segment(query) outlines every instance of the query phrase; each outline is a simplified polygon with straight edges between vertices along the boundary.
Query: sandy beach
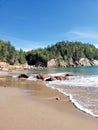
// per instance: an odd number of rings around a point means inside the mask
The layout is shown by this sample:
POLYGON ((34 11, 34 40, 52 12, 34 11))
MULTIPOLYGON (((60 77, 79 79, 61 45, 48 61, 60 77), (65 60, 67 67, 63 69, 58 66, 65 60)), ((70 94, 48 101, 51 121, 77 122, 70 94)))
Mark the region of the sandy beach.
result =
POLYGON ((41 81, 29 81, 14 79, 16 82, 20 82, 15 86, 14 87, 15 81, 11 81, 11 85, 9 80, 5 82, 5 78, 4 77, 0 79, 0 126, 0 130, 61 130, 97 130, 98 128, 98 119, 94 117, 90 116, 74 107, 72 103, 70 102, 68 98, 61 94, 59 92, 46 87, 44 83, 41 81), (56 100, 56 97, 60 98, 60 100, 56 100), (19 83, 23 83, 21 84, 19 86, 19 83), (3 85, 6 84, 6 87, 3 85))

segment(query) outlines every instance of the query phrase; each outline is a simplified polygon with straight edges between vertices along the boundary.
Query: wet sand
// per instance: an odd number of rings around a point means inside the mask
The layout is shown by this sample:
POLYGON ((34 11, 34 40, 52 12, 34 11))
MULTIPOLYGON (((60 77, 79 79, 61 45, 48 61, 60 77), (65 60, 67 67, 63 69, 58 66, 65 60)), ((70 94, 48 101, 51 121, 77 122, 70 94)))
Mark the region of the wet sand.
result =
POLYGON ((16 79, 1 77, 0 80, 0 126, 0 130, 61 130, 97 130, 98 128, 98 119, 87 114, 75 108, 71 102, 69 101, 68 97, 65 96, 59 93, 59 92, 46 87, 43 81, 27 81, 24 79, 16 79), (58 98, 61 100, 56 100, 56 98, 58 98))

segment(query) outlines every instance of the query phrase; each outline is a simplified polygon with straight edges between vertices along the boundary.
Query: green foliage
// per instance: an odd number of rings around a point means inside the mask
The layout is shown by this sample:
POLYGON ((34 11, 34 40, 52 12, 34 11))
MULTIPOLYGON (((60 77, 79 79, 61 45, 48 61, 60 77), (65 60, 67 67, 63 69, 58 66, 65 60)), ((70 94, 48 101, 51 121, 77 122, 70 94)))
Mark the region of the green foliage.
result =
POLYGON ((26 53, 21 49, 20 48, 19 55, 19 63, 22 64, 26 63, 26 53))
POLYGON ((47 51, 44 49, 40 49, 42 48, 36 50, 32 50, 31 52, 28 52, 26 58, 28 62, 28 64, 32 65, 36 65, 34 64, 41 62, 39 63, 43 63, 46 67, 47 61, 47 51))
POLYGON ((69 61, 70 57, 71 58, 75 61, 79 61, 80 58, 88 58, 89 60, 96 59, 98 60, 98 51, 97 47, 96 49, 94 45, 81 43, 82 42, 76 42, 78 41, 74 42, 66 41, 67 42, 63 41, 62 42, 58 42, 54 45, 49 46, 46 48, 42 49, 32 50, 31 52, 27 53, 27 57, 26 58, 29 64, 34 64, 38 62, 42 62, 46 64, 49 60, 54 58, 55 59, 59 60, 59 61, 63 60, 65 61, 69 61))
POLYGON ((14 46, 13 47, 9 41, 7 42, 3 40, 0 40, 0 61, 6 62, 12 65, 18 62, 18 63, 22 63, 20 64, 26 63, 26 57, 24 52, 20 49, 20 51, 17 51, 14 46))
POLYGON ((3 40, 0 40, 0 61, 2 61, 6 62, 10 64, 13 64, 18 63, 23 64, 27 62, 29 63, 27 64, 34 65, 38 63, 42 63, 45 66, 47 66, 47 62, 51 59, 57 59, 58 61, 62 61, 62 60, 66 61, 66 62, 70 60, 71 57, 74 61, 79 61, 81 57, 82 58, 87 58, 92 61, 94 59, 98 60, 98 50, 94 45, 90 44, 86 44, 79 42, 75 41, 77 42, 67 41, 57 42, 55 45, 47 46, 48 47, 43 49, 41 48, 27 52, 25 52, 21 49, 18 51, 13 47, 9 41, 7 42, 3 40))

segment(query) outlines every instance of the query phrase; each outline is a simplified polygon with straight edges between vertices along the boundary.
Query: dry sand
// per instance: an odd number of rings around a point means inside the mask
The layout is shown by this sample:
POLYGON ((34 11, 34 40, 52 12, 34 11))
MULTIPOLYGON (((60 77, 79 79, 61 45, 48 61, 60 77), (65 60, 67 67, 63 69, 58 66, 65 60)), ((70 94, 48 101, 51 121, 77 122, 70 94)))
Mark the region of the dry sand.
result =
MULTIPOLYGON (((87 114, 75 108, 72 103, 68 100, 68 98, 58 92, 46 87, 42 81, 37 82, 31 81, 28 82, 30 83, 25 83, 25 86, 29 87, 29 90, 31 91, 24 91, 23 89, 11 87, 4 87, 0 87, 0 130, 97 130, 98 128, 98 119, 87 114), (59 97, 60 99, 61 100, 56 100, 55 97, 59 97), (32 86, 32 90, 30 90, 30 85, 32 86)), ((24 80, 23 79, 23 82, 21 81, 23 84, 24 80)))

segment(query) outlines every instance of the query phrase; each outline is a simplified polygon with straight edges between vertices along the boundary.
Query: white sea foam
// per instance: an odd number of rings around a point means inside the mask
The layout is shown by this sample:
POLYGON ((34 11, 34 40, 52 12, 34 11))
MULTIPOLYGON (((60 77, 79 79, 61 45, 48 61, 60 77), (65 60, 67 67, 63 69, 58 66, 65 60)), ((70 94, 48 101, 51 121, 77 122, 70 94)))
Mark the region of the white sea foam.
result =
MULTIPOLYGON (((58 73, 58 68, 55 74, 52 73, 47 75, 58 76, 65 76, 67 74, 72 74, 75 76, 68 76, 69 80, 61 81, 57 80, 53 81, 49 81, 45 82, 47 86, 48 87, 52 87, 50 88, 58 90, 61 93, 69 97, 70 100, 75 106, 76 107, 82 111, 84 111, 86 113, 98 118, 98 67, 80 67, 76 68, 72 68, 72 71, 65 72, 64 68, 63 71, 58 73), (73 74, 74 73, 76 74, 73 74)), ((33 75, 29 77, 28 80, 37 80, 36 75, 33 75)), ((53 71, 48 71, 51 72, 55 72, 53 71)), ((68 69, 70 70, 70 68, 68 69)))
MULTIPOLYGON (((85 102, 83 103, 82 101, 82 105, 80 100, 79 102, 79 98, 77 101, 77 98, 73 96, 73 92, 72 94, 69 90, 67 92, 64 88, 63 90, 64 86, 65 86, 66 89, 66 85, 68 88, 68 86, 74 89, 74 90, 76 89, 77 91, 76 87, 79 88, 79 87, 84 88, 93 88, 94 91, 94 88, 98 88, 98 77, 97 75, 93 75, 91 76, 75 76, 69 77, 69 80, 61 81, 58 80, 50 82, 47 82, 47 86, 53 88, 51 89, 56 89, 61 93, 69 97, 70 101, 79 109, 86 113, 98 118, 98 114, 93 111, 94 110, 90 108, 87 106, 92 105, 96 108, 96 106, 97 108, 96 103, 94 98, 93 104, 89 104, 88 105, 89 101, 91 103, 91 102, 93 99, 91 100, 90 98, 88 102, 86 102, 87 104, 84 104, 85 102), (63 88, 62 87, 63 85, 63 88)), ((84 96, 82 95, 77 95, 80 96, 84 96)), ((91 94, 93 93, 92 91, 91 94)), ((75 92, 74 93, 75 95, 75 92)))
POLYGON ((29 76, 28 80, 31 80, 36 81, 37 80, 36 75, 32 75, 34 76, 29 76))
POLYGON ((49 83, 52 85, 54 84, 57 85, 55 84, 59 85, 63 85, 77 87, 77 86, 80 87, 98 87, 98 76, 90 76, 92 77, 88 76, 85 77, 81 76, 71 76, 73 77, 69 77, 69 80, 61 81, 53 81, 49 83))
POLYGON ((54 74, 50 74, 48 75, 55 76, 65 76, 66 73, 52 73, 54 74))
MULTIPOLYGON (((70 101, 79 109, 85 112, 86 113, 98 118, 98 114, 97 116, 98 111, 97 113, 94 113, 93 108, 92 110, 89 106, 90 104, 88 103, 92 101, 90 100, 86 99, 88 100, 86 103, 88 104, 85 104, 85 101, 83 105, 83 101, 82 103, 82 105, 78 98, 74 96, 73 93, 72 94, 69 90, 63 89, 64 87, 64 85, 66 89, 66 85, 68 88, 68 86, 74 89, 75 91, 76 87, 83 88, 92 88, 92 87, 96 89, 97 87, 98 89, 98 75, 83 76, 77 75, 79 76, 71 76, 67 77, 69 78, 69 80, 61 81, 57 80, 53 81, 49 81, 45 82, 47 86, 47 87, 51 87, 52 89, 56 89, 61 93, 69 97, 70 101), (62 87, 63 85, 63 88, 62 87)), ((57 73, 53 74, 48 74, 54 76, 58 76, 60 75, 65 76, 65 73, 57 73)), ((31 76, 27 79, 30 80, 37 80, 36 77, 36 75, 32 75, 34 76, 31 76)), ((95 104, 92 105, 95 107, 97 106, 95 105, 96 103, 94 101, 95 104)), ((96 101, 94 100, 98 98, 96 98, 93 100, 96 101)), ((75 95, 75 92, 74 93, 75 95)))
POLYGON ((52 88, 53 89, 59 90, 58 91, 66 96, 68 96, 70 100, 75 106, 76 107, 80 110, 86 113, 98 118, 98 115, 94 114, 92 110, 90 109, 85 108, 81 105, 79 104, 77 100, 73 98, 72 94, 67 93, 64 91, 63 90, 63 89, 57 87, 57 88, 48 84, 47 85, 47 86, 52 88))
MULTIPOLYGON (((98 87, 98 75, 93 75, 91 76, 71 76, 67 77, 70 79, 68 80, 62 81, 56 80, 49 83, 52 85, 54 84, 57 85, 55 84, 59 85, 63 85, 77 87, 75 86, 82 87, 98 87)), ((50 77, 51 75, 54 76, 65 76, 65 73, 57 73, 53 74, 49 74, 50 77)), ((28 80, 37 80, 36 75, 36 74, 32 76, 29 76, 28 80)), ((13 75, 13 78, 16 78, 20 75, 15 74, 17 75, 13 75)))

